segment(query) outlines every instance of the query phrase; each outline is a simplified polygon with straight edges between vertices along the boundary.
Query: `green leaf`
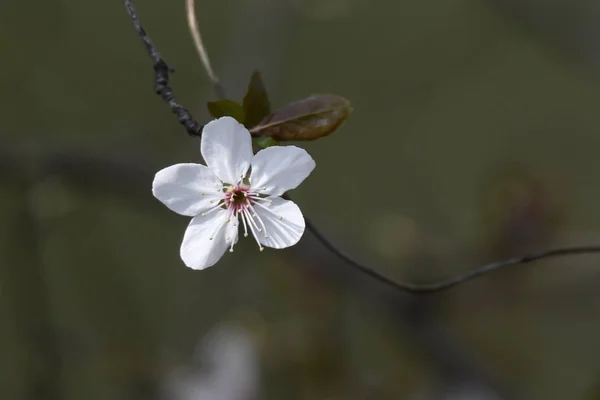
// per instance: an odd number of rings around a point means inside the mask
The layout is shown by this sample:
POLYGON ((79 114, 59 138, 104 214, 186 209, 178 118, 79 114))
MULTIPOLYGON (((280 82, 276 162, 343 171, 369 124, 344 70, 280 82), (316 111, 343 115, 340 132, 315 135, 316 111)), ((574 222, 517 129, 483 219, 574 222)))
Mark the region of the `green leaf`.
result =
POLYGON ((269 147, 278 145, 279 144, 276 140, 271 137, 265 136, 261 136, 256 138, 256 144, 262 149, 269 147))
POLYGON ((249 130, 256 136, 268 136, 276 140, 283 141, 293 140, 298 141, 319 139, 332 133, 350 116, 352 109, 349 101, 342 97, 328 94, 314 95, 302 100, 289 104, 267 116, 256 126, 249 130))
POLYGON ((207 105, 209 113, 215 118, 220 118, 224 116, 230 116, 234 118, 239 122, 243 124, 245 121, 245 114, 244 110, 241 105, 234 101, 225 99, 212 102, 208 102, 207 105))
POLYGON ((261 75, 259 71, 255 71, 252 76, 249 84, 247 92, 243 100, 243 107, 246 117, 245 123, 246 127, 251 128, 258 124, 262 120, 270 113, 270 104, 267 92, 262 79, 261 75))

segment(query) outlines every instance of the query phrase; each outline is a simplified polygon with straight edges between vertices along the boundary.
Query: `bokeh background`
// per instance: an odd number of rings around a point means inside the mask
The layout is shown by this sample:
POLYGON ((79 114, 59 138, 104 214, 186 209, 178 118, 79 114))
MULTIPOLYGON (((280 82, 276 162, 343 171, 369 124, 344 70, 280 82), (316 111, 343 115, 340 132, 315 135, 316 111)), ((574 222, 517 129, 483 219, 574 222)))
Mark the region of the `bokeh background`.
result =
MULTIPOLYGON (((185 268, 177 253, 188 220, 165 209, 149 192, 154 172, 168 165, 199 160, 199 140, 189 137, 153 90, 153 69, 120 1, 1 2, 0 125, 0 399, 351 400, 359 399, 460 400, 535 399, 600 399, 600 258, 591 256, 557 259, 502 271, 438 295, 422 298, 399 295, 360 275, 331 255, 307 232, 299 245, 284 251, 257 252, 250 240, 243 241, 215 267, 199 273, 185 268)), ((600 3, 595 0, 197 0, 198 18, 206 45, 230 98, 241 99, 253 69, 261 69, 274 106, 325 91, 351 99, 355 110, 350 120, 330 138, 302 144, 315 158, 318 168, 294 194, 295 200, 332 240, 381 272, 402 280, 428 283, 494 260, 561 245, 600 243, 600 134, 600 3)), ((201 121, 209 120, 204 104, 214 97, 187 31, 183 1, 137 0, 140 17, 164 57, 178 69, 171 82, 178 99, 201 121)))

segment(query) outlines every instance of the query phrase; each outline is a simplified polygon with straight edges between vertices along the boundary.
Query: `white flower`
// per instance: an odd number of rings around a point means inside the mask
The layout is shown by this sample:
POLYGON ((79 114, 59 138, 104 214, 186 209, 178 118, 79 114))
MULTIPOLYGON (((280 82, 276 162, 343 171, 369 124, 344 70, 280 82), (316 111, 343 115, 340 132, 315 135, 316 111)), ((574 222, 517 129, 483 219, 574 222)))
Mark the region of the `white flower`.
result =
POLYGON ((231 253, 238 238, 239 225, 243 226, 244 236, 248 236, 248 230, 254 236, 261 252, 264 246, 280 249, 295 245, 300 239, 306 226, 302 213, 295 203, 280 197, 284 192, 296 188, 314 169, 315 163, 311 156, 304 150, 294 146, 276 146, 267 148, 253 155, 250 132, 232 117, 224 117, 208 123, 204 128, 201 143, 201 152, 208 166, 193 164, 176 164, 158 172, 153 182, 153 195, 177 214, 193 217, 185 233, 180 252, 181 258, 189 268, 202 269, 215 265, 229 247, 231 253))

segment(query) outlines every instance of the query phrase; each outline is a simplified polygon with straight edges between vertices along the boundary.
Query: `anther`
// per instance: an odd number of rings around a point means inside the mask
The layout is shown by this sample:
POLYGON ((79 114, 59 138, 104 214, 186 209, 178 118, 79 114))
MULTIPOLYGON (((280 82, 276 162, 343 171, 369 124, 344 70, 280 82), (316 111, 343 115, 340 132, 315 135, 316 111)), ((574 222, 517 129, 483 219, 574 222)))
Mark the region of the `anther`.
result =
POLYGON ((206 194, 203 192, 200 194, 203 196, 206 194))
POLYGON ((260 246, 259 251, 263 252, 261 251, 264 251, 264 247, 261 247, 260 246))
POLYGON ((279 216, 278 219, 281 220, 284 218, 281 216, 279 216))
POLYGON ((248 232, 244 233, 244 237, 248 237, 248 233, 246 233, 248 232))
POLYGON ((234 249, 232 248, 230 248, 229 252, 232 253, 234 252, 234 249))

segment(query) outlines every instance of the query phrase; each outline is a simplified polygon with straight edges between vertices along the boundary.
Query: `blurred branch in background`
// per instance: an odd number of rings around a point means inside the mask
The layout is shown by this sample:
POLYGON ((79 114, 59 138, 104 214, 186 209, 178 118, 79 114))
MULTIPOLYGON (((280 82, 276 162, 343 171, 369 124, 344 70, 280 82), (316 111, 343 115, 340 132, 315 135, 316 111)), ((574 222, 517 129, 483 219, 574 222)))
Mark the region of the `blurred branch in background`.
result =
MULTIPOLYGON (((313 237, 306 237, 295 250, 288 252, 289 258, 299 260, 299 266, 309 274, 331 286, 340 286, 358 298, 358 302, 365 302, 388 318, 400 332, 408 333, 413 343, 426 357, 440 379, 439 393, 448 393, 459 387, 481 387, 503 399, 520 399, 512 389, 507 389, 502 383, 491 377, 483 366, 476 361, 474 356, 439 324, 435 322, 431 311, 442 302, 444 298, 432 297, 415 297, 399 294, 391 288, 363 278, 362 274, 348 271, 343 261, 316 244, 319 242, 313 237)), ((437 395, 432 399, 438 399, 437 395)))
POLYGON ((562 55, 574 56, 582 61, 580 65, 591 68, 596 75, 600 72, 600 3, 594 0, 575 1, 559 0, 538 1, 534 0, 484 0, 491 6, 505 16, 508 21, 517 26, 522 30, 533 34, 545 44, 562 55))
MULTIPOLYGON (((315 239, 308 237, 287 253, 306 273, 332 286, 338 286, 350 291, 355 296, 389 317, 398 329, 408 333, 416 345, 429 359, 439 376, 442 390, 466 387, 481 387, 505 399, 520 399, 486 374, 484 368, 475 362, 465 349, 432 319, 429 310, 434 301, 399 295, 396 291, 370 280, 365 280, 360 273, 348 273, 346 264, 322 247, 316 246, 315 239)), ((50 176, 60 176, 65 182, 75 186, 80 190, 87 191, 101 195, 118 195, 135 201, 137 207, 154 207, 153 198, 147 196, 147 182, 151 181, 155 171, 145 161, 130 154, 126 158, 90 153, 81 149, 49 150, 37 159, 22 149, 3 142, 0 153, 0 174, 11 173, 14 177, 26 164, 17 160, 28 160, 27 165, 32 166, 50 176)), ((47 372, 60 373, 53 363, 53 368, 47 372)))
POLYGON ((10 151, 0 157, 0 175, 6 183, 16 185, 24 194, 25 202, 19 205, 19 210, 9 224, 14 226, 10 240, 14 249, 22 249, 18 255, 28 261, 21 263, 23 267, 4 269, 8 275, 1 280, 10 284, 2 284, 2 298, 11 300, 10 306, 20 339, 25 341, 28 351, 25 375, 28 391, 25 395, 27 399, 40 399, 59 400, 63 399, 62 381, 62 369, 63 343, 57 335, 57 328, 53 325, 52 302, 48 290, 43 258, 42 239, 43 234, 40 220, 35 211, 32 192, 38 177, 32 168, 28 168, 23 159, 14 159, 15 153, 10 151), (21 243, 28 243, 22 248, 21 243))

